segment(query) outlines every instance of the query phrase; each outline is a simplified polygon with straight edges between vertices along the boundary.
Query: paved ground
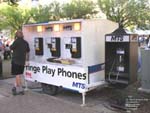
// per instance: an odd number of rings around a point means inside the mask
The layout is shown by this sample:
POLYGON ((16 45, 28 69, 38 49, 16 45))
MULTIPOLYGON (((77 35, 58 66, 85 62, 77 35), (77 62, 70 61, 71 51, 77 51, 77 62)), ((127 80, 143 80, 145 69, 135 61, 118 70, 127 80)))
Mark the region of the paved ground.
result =
MULTIPOLYGON (((0 80, 0 113, 116 113, 114 112, 109 110, 104 107, 103 104, 98 104, 98 106, 97 106, 93 104, 89 104, 89 101, 86 107, 81 107, 80 105, 80 101, 81 99, 79 94, 71 92, 65 91, 61 94, 55 97, 41 93, 40 88, 38 89, 31 89, 25 93, 25 95, 12 96, 10 90, 12 86, 12 84, 14 80, 13 78, 5 80, 0 80), (64 95, 65 93, 65 96, 69 96, 69 98, 65 98, 63 97, 64 95), (73 97, 76 96, 75 98, 73 97), (71 99, 69 100, 70 97, 71 99), (73 100, 75 101, 72 101, 73 100)), ((99 103, 101 103, 100 100, 99 103)))

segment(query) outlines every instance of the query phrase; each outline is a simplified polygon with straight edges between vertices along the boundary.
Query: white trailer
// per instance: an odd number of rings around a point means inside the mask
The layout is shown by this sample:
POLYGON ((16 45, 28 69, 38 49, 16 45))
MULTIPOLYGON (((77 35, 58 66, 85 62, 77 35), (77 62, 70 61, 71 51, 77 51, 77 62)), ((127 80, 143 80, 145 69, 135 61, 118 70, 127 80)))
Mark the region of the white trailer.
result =
POLYGON ((104 70, 105 58, 105 35, 113 31, 118 28, 118 24, 108 20, 104 19, 94 19, 88 20, 80 19, 76 19, 77 20, 54 21, 47 23, 32 24, 28 24, 23 26, 24 39, 27 40, 31 48, 29 65, 25 67, 24 76, 26 81, 38 82, 42 84, 43 91, 52 95, 56 94, 58 87, 61 87, 77 91, 80 93, 82 93, 83 105, 85 104, 85 94, 89 91, 105 84, 104 70))

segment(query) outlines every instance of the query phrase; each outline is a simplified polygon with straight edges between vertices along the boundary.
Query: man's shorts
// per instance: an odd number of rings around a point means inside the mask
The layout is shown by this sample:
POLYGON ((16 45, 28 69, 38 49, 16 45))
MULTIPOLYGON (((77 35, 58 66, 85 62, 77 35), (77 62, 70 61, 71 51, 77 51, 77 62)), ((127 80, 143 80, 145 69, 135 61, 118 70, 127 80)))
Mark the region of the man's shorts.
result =
POLYGON ((14 75, 16 75, 23 74, 24 70, 24 66, 22 65, 14 64, 16 63, 12 62, 11 70, 11 74, 14 75))

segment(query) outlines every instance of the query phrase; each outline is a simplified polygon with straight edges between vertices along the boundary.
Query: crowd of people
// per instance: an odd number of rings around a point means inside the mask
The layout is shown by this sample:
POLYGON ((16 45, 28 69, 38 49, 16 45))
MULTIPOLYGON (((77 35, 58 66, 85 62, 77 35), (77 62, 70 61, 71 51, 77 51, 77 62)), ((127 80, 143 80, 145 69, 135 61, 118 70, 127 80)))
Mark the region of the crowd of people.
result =
POLYGON ((0 40, 0 58, 5 60, 10 59, 11 59, 11 53, 12 53, 9 47, 9 44, 5 44, 7 45, 3 44, 0 40))

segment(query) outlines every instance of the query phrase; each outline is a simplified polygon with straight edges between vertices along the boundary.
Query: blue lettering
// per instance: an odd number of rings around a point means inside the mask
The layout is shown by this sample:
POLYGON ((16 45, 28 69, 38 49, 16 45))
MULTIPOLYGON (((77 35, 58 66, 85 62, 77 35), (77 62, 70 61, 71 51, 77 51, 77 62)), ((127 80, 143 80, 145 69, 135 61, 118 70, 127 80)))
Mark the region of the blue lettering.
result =
POLYGON ((73 82, 72 85, 72 87, 81 88, 81 89, 85 89, 85 84, 76 82, 73 82))

